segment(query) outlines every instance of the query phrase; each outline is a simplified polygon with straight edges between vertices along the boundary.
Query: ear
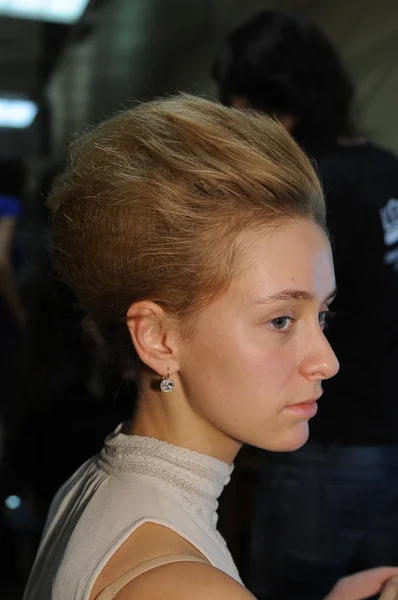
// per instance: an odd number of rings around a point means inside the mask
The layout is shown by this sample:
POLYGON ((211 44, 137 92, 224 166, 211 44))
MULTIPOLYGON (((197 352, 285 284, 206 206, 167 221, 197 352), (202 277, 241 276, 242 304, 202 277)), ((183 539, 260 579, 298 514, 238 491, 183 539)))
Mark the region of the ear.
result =
POLYGON ((160 306, 153 302, 149 301, 141 301, 131 305, 127 313, 127 324, 133 344, 141 361, 161 376, 165 376, 168 369, 171 375, 179 370, 176 342, 177 338, 177 332, 171 328, 171 323, 165 312, 160 306))
POLYGON ((289 133, 292 133, 295 129, 298 123, 298 120, 291 114, 280 114, 276 115, 278 120, 285 128, 289 133))
POLYGON ((230 103, 233 108, 242 109, 246 109, 250 106, 249 105, 245 98, 241 96, 238 96, 232 95, 230 99, 230 103))

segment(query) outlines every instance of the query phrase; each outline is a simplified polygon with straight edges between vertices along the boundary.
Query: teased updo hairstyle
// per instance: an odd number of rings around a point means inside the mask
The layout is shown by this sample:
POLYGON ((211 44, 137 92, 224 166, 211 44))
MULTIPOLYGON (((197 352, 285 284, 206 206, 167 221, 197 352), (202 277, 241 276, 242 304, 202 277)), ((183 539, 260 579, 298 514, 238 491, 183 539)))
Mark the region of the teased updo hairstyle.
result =
POLYGON ((73 288, 80 302, 99 325, 108 340, 132 346, 125 323, 127 310, 132 303, 146 299, 156 302, 189 329, 195 313, 226 289, 235 273, 238 234, 245 230, 278 223, 291 218, 308 218, 325 228, 325 207, 321 188, 310 162, 283 127, 273 120, 253 112, 227 108, 218 103, 187 95, 180 95, 143 104, 112 117, 72 144, 67 168, 56 183, 49 201, 53 213, 53 236, 52 249, 56 267, 64 280, 73 288))

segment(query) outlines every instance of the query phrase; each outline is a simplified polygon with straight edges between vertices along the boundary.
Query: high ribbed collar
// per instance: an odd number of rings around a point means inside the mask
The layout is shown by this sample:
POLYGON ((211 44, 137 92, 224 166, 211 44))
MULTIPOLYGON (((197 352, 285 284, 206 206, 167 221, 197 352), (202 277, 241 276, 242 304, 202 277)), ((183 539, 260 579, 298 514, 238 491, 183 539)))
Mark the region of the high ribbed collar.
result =
POLYGON ((178 489, 189 503, 204 503, 213 510, 217 510, 218 505, 217 501, 222 492, 225 485, 229 482, 233 467, 213 457, 154 438, 134 435, 127 435, 122 433, 123 423, 106 440, 100 458, 105 470, 111 473, 133 473, 155 478, 161 480, 168 485, 178 489))

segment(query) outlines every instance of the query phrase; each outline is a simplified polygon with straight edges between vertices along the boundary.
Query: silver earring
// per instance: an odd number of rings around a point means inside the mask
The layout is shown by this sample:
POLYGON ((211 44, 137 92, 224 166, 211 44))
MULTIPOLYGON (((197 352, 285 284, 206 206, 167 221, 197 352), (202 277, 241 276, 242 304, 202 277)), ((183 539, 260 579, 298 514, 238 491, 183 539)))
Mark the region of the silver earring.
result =
POLYGON ((169 368, 168 366, 167 369, 167 375, 163 377, 162 382, 161 380, 160 387, 161 391, 165 393, 172 392, 174 388, 174 383, 172 379, 170 379, 169 368))

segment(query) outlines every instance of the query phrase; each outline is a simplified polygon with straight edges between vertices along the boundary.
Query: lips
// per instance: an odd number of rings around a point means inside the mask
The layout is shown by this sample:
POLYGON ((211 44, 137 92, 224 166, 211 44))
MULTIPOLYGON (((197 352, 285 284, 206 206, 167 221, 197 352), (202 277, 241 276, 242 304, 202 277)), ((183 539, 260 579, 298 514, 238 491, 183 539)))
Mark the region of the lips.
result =
POLYGON ((318 408, 317 401, 322 394, 320 394, 313 398, 300 403, 293 404, 286 407, 286 410, 300 418, 307 419, 314 417, 316 415, 318 408))
POLYGON ((304 419, 308 419, 313 417, 316 415, 318 408, 316 401, 308 402, 287 406, 286 410, 295 415, 299 418, 304 419))

